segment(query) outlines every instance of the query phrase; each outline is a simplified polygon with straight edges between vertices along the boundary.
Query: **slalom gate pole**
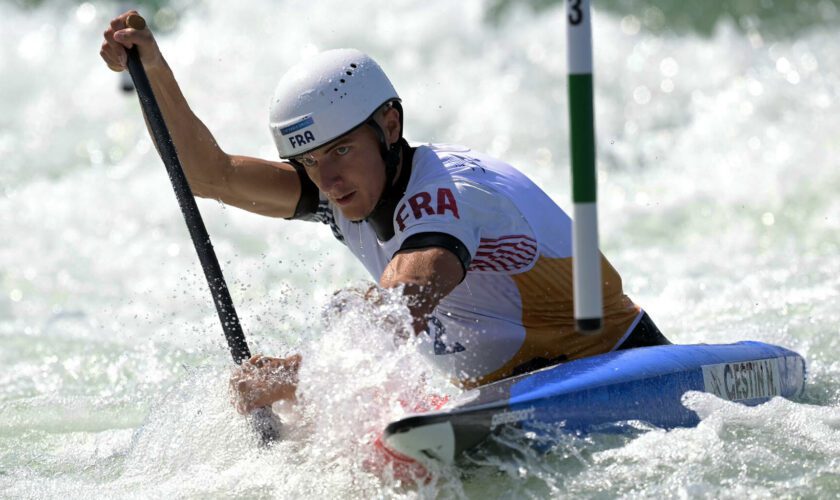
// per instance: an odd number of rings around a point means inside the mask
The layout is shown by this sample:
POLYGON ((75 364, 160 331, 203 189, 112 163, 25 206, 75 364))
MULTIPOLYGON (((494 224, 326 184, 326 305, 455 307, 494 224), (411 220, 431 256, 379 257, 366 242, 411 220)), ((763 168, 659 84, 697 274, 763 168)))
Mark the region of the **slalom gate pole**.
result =
POLYGON ((601 261, 598 238, 597 189, 595 162, 596 155, 595 144, 592 62, 592 45, 590 0, 566 0, 568 81, 571 162, 573 203, 573 253, 574 309, 577 330, 583 334, 595 334, 601 330, 603 313, 602 296, 601 261))

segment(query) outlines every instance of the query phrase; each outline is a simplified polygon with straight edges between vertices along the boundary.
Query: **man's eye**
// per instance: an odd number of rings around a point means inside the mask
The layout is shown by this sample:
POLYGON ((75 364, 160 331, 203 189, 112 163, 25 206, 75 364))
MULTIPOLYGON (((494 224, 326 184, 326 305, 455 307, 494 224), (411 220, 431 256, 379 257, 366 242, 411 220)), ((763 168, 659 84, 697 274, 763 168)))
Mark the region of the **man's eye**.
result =
POLYGON ((340 146, 335 149, 336 154, 340 156, 342 156, 346 154, 350 151, 350 147, 348 146, 340 146))
POLYGON ((309 168, 313 167, 317 165, 317 161, 310 157, 304 157, 297 160, 305 167, 309 167, 309 168))

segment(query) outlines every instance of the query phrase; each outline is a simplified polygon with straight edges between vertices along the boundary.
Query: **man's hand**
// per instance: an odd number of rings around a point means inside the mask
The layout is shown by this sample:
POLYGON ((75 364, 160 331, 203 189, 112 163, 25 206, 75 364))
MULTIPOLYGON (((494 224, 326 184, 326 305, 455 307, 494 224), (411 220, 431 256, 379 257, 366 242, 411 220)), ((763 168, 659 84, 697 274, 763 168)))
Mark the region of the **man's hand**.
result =
POLYGON ((126 21, 130 15, 140 15, 133 10, 120 15, 112 20, 103 34, 104 40, 101 47, 100 55, 110 69, 117 72, 124 71, 127 67, 127 49, 136 45, 142 62, 147 71, 166 64, 151 32, 148 28, 138 30, 128 27, 126 21))
POLYGON ((298 373, 302 357, 298 354, 283 358, 275 358, 256 355, 244 362, 231 374, 230 385, 234 404, 238 412, 242 414, 247 414, 258 408, 269 406, 273 403, 280 400, 295 401, 295 395, 298 379, 298 373))

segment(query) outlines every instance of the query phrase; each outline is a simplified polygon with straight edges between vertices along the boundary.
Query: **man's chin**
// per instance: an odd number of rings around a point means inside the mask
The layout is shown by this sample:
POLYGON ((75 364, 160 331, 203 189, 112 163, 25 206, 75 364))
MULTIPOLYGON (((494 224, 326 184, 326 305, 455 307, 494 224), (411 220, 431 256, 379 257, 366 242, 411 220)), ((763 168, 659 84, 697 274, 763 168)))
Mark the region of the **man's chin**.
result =
POLYGON ((351 222, 356 223, 362 222, 367 218, 369 214, 363 214, 359 209, 351 208, 346 210, 339 206, 339 209, 343 216, 351 222))

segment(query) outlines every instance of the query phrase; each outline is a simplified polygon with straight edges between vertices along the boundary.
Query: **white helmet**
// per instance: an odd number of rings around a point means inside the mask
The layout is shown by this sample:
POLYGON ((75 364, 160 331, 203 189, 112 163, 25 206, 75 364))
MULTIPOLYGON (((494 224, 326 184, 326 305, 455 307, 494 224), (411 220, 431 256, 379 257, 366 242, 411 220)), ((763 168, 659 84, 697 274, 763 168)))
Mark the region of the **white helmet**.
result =
POLYGON ((337 49, 323 52, 292 67, 281 79, 275 91, 270 111, 270 126, 280 157, 285 159, 311 151, 341 136, 367 121, 380 106, 399 97, 390 81, 377 63, 369 56, 355 49, 337 49))

